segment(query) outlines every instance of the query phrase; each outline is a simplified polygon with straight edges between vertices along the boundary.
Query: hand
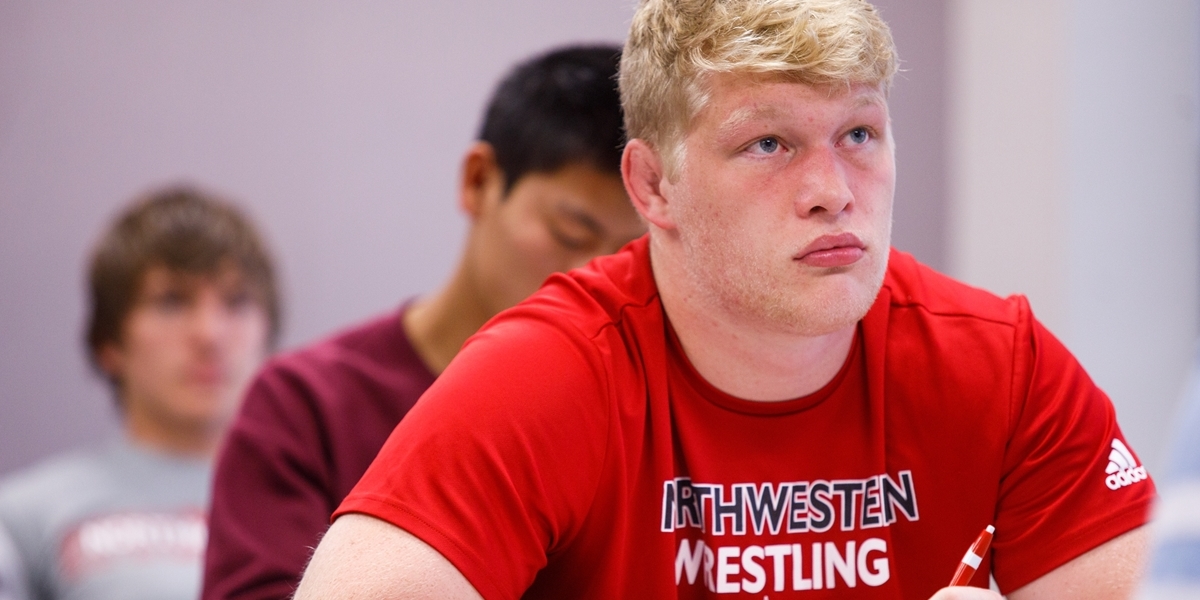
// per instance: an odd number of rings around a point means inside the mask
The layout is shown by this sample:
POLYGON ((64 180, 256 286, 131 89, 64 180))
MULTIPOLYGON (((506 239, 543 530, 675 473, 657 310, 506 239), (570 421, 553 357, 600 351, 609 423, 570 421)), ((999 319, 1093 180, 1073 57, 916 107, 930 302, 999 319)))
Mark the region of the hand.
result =
POLYGON ((947 587, 938 591, 930 600, 1004 600, 1004 597, 996 592, 987 589, 965 586, 957 586, 955 587, 947 587))

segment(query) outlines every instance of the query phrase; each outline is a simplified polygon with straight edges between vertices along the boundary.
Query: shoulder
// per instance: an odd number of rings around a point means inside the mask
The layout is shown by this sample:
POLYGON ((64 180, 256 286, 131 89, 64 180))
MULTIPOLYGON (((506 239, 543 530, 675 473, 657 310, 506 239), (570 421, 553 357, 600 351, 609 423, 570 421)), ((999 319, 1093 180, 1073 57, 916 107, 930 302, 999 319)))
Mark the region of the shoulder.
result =
POLYGON ((108 450, 79 450, 51 457, 9 475, 0 482, 0 520, 23 545, 29 544, 31 539, 38 539, 45 530, 61 520, 73 518, 98 495, 103 496, 112 493, 115 479, 108 450))
POLYGON ((1002 326, 1014 326, 1029 318, 1028 302, 1020 294, 1002 298, 985 290, 971 286, 938 272, 916 260, 909 254, 892 249, 883 288, 888 292, 888 300, 892 311, 919 311, 931 317, 942 317, 948 320, 968 319, 991 323, 1002 326))
POLYGON ((929 399, 928 390, 935 388, 943 391, 939 398, 980 397, 984 389, 995 402, 952 403, 956 410, 989 405, 997 410, 1024 396, 1037 348, 1035 334, 1038 330, 1027 301, 1019 295, 1003 298, 955 280, 919 263, 908 254, 893 250, 880 296, 862 323, 868 351, 881 352, 875 363, 884 364, 894 392, 902 387, 914 396, 929 399))
POLYGON ((584 521, 614 444, 621 443, 616 425, 624 402, 638 402, 637 383, 647 344, 665 344, 664 326, 645 251, 636 243, 617 254, 595 260, 585 268, 553 276, 529 298, 492 319, 469 340, 440 377, 396 429, 339 512, 363 511, 388 520, 432 543, 446 556, 459 556, 458 565, 479 562, 476 574, 492 570, 476 553, 494 557, 488 545, 495 539, 509 540, 501 555, 519 557, 542 556, 546 549, 571 538, 584 521), (480 493, 488 496, 487 511, 479 504, 480 493))
POLYGON ((299 348, 278 354, 269 360, 263 370, 268 371, 288 372, 303 375, 319 372, 329 373, 341 370, 351 370, 362 367, 362 360, 377 363, 398 362, 403 356, 402 350, 409 345, 401 323, 401 311, 390 311, 343 329, 299 348))
POLYGON ((573 330, 586 337, 593 337, 605 330, 615 327, 627 327, 646 317, 645 310, 660 310, 657 290, 650 267, 647 241, 644 237, 631 243, 617 254, 596 258, 583 268, 552 275, 542 287, 528 299, 501 315, 511 318, 544 321, 565 330, 573 330))
POLYGON ((392 311, 295 351, 276 356, 263 367, 248 388, 244 402, 228 432, 218 467, 218 476, 241 469, 253 459, 314 469, 336 468, 335 477, 349 465, 368 464, 392 429, 407 413, 435 379, 409 343, 402 326, 399 311, 392 311))
POLYGON ((8 475, 0 483, 0 508, 15 505, 34 505, 71 493, 72 490, 85 488, 98 479, 103 478, 108 467, 102 453, 77 450, 51 457, 8 475))
POLYGON ((482 405, 517 402, 533 411, 537 406, 554 414, 577 409, 602 410, 614 386, 627 387, 629 377, 635 377, 640 359, 665 344, 663 317, 644 244, 635 242, 617 254, 595 260, 584 268, 550 277, 540 290, 518 305, 496 316, 467 341, 458 356, 422 401, 446 397, 459 406, 468 398, 482 405))
POLYGON ((290 402, 301 399, 319 404, 354 403, 363 397, 418 396, 435 378, 413 349, 401 324, 401 311, 390 311, 384 314, 347 328, 301 348, 276 355, 265 363, 251 387, 247 401, 263 395, 290 402))
MULTIPOLYGON (((474 346, 492 347, 495 354, 534 353, 545 361, 574 356, 580 358, 609 356, 649 342, 663 343, 664 323, 656 287, 650 270, 647 245, 643 237, 616 254, 595 259, 584 268, 551 276, 542 288, 525 301, 495 317, 470 340, 464 350, 474 346), (547 347, 555 347, 564 353, 557 357, 547 347)), ((497 356, 495 360, 503 362, 505 358, 497 356)))

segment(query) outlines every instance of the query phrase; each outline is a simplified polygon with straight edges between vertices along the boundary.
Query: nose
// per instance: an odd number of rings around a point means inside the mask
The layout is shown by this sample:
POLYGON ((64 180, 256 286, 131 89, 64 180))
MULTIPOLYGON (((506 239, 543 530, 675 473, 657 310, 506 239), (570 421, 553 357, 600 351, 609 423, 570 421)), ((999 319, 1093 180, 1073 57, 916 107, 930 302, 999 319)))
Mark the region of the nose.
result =
POLYGON ((823 214, 836 216, 848 208, 854 200, 853 195, 849 187, 844 165, 832 147, 809 148, 795 166, 798 171, 798 188, 795 199, 796 211, 799 217, 818 216, 823 214))
POLYGON ((190 318, 192 334, 196 342, 206 347, 215 345, 224 333, 228 324, 228 312, 222 300, 219 296, 208 294, 201 294, 192 307, 190 318))

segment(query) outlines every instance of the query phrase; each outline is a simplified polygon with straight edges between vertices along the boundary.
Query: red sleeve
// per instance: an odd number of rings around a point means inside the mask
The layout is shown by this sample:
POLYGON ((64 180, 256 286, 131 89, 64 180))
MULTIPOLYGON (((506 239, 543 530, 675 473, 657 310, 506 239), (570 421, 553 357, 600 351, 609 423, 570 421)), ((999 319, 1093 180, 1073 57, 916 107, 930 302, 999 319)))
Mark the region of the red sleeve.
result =
POLYGON ((1111 401, 1092 381, 1070 352, 1030 314, 1023 298, 1015 352, 1014 391, 1010 417, 1013 429, 1005 456, 999 497, 994 548, 994 575, 1003 592, 1014 591, 1117 536, 1146 523, 1155 488, 1141 467, 1141 463, 1123 441, 1111 401), (1118 454, 1117 466, 1131 471, 1124 485, 1110 478, 1110 463, 1118 454))
POLYGON ((610 423, 607 379, 600 365, 596 343, 577 331, 568 333, 532 319, 508 318, 474 337, 389 438, 377 458, 334 516, 356 511, 378 517, 412 533, 439 551, 489 600, 519 598, 557 548, 567 545, 582 523, 598 485, 610 423))
POLYGON ((293 593, 313 549, 326 529, 335 501, 324 491, 330 487, 321 454, 320 431, 315 415, 299 386, 278 367, 268 367, 254 382, 221 451, 216 467, 211 507, 202 596, 206 600, 288 598, 293 593))

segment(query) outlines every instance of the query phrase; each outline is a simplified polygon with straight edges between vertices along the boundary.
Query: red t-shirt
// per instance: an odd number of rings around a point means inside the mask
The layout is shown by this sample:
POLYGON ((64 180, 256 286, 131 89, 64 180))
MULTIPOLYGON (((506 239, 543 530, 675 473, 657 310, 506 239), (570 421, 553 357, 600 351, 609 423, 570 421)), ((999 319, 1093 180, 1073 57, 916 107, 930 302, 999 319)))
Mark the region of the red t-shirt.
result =
POLYGON ((995 541, 973 583, 986 586, 989 570, 1005 592, 1018 588, 1088 550, 1145 522, 1154 488, 1125 449, 1122 481, 1108 472, 1115 445, 1125 448, 1109 401, 1061 344, 1033 319, 1023 297, 1003 300, 951 280, 894 251, 879 298, 859 326, 853 349, 838 375, 818 393, 789 401, 762 404, 731 397, 708 384, 689 364, 666 322, 649 267, 647 243, 644 238, 580 271, 554 278, 528 301, 496 318, 475 336, 396 431, 337 513, 361 512, 389 521, 423 539, 449 559, 486 598, 703 598, 726 595, 753 598, 830 598, 853 590, 855 597, 924 599, 948 583, 965 552, 986 524, 996 525, 995 541))

